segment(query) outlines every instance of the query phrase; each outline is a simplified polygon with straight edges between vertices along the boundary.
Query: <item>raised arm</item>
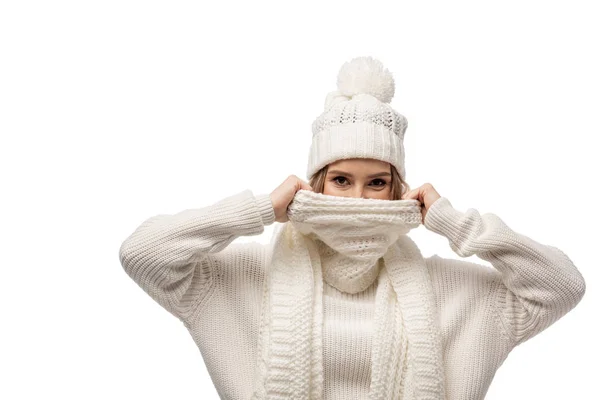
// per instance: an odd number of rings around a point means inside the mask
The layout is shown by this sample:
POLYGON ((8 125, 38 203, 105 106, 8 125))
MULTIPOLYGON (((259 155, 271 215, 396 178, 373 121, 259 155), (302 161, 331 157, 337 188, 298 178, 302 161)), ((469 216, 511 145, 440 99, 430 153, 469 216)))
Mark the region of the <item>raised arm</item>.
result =
POLYGON ((461 257, 476 255, 483 260, 489 261, 498 273, 494 290, 494 301, 513 346, 517 345, 536 335, 554 323, 577 305, 584 295, 586 287, 584 278, 568 256, 556 247, 542 244, 512 230, 496 215, 492 213, 481 214, 475 209, 469 208, 465 213, 455 209, 447 198, 441 196, 428 209, 424 222, 426 228, 447 238, 453 251, 461 257))
POLYGON ((205 262, 212 253, 217 253, 226 248, 236 237, 243 236, 258 235, 264 231, 264 227, 275 221, 274 209, 269 194, 255 195, 248 189, 223 199, 211 205, 194 209, 188 209, 172 215, 164 214, 152 217, 143 222, 120 246, 119 257, 124 270, 138 285, 164 308, 184 322, 191 316, 204 297, 211 281, 210 262, 205 262))

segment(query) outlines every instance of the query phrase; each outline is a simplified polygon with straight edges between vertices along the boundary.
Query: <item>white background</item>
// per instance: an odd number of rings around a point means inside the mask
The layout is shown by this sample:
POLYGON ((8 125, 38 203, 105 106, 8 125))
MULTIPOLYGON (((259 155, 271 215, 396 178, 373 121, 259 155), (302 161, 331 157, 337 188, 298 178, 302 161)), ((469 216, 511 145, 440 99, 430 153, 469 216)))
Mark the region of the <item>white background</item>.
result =
MULTIPOLYGON (((152 215, 205 206, 250 187, 255 194, 269 193, 291 174, 304 177, 313 120, 322 110, 326 93, 335 89, 337 72, 344 61, 367 54, 380 59, 396 78, 396 94, 391 104, 410 121, 405 139, 407 179, 413 189, 428 181, 460 211, 471 207, 498 215, 514 230, 567 253, 586 278, 587 292, 580 304, 546 331, 513 350, 494 378, 486 399, 597 399, 598 244, 598 150, 600 97, 599 14, 593 1, 418 2, 374 1, 263 2, 121 1, 5 1, 0 4, 0 166, 2 170, 2 246, 0 358, 1 376, 0 399, 140 399, 218 399, 200 353, 184 326, 143 292, 124 272, 118 260, 119 245, 140 223, 152 215)), ((456 258, 446 239, 421 227, 410 233, 424 254, 456 258)), ((259 236, 238 238, 268 242, 274 224, 259 236)))

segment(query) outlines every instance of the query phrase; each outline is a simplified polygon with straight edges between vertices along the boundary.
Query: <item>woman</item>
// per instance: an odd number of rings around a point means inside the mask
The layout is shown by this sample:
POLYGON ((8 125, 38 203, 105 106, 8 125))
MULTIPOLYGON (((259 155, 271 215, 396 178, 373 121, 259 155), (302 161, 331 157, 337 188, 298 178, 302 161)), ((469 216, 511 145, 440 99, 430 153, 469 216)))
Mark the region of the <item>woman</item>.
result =
POLYGON ((405 179, 403 139, 407 120, 388 105, 394 94, 394 79, 378 60, 360 56, 343 65, 338 75, 338 89, 327 95, 324 112, 315 120, 307 170, 308 183, 292 174, 270 194, 256 194, 248 189, 206 207, 186 210, 173 215, 158 215, 145 221, 122 243, 119 257, 126 272, 155 300, 184 323, 197 344, 220 397, 230 399, 483 399, 497 370, 514 347, 535 336, 577 306, 585 292, 585 281, 570 259, 558 248, 537 242, 510 229, 498 216, 471 208, 464 212, 457 210, 428 183, 410 191, 405 179), (494 267, 435 256, 424 258, 407 233, 420 225, 447 238, 452 249, 462 258, 475 254, 494 267), (241 235, 258 235, 274 221, 280 222, 269 244, 231 242, 241 235))

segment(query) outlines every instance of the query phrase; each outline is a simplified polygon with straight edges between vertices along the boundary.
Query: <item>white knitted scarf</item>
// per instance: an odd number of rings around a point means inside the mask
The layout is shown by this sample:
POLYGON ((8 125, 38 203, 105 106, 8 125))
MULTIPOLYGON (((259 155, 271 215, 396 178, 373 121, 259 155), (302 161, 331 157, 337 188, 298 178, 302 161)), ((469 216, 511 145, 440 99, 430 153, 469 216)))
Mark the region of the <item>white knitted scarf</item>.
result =
POLYGON ((418 246, 405 234, 422 222, 420 203, 415 200, 382 200, 332 196, 300 189, 287 209, 290 223, 280 224, 273 233, 271 261, 267 268, 263 295, 254 393, 252 399, 288 399, 319 400, 323 398, 322 332, 323 318, 323 280, 343 292, 356 293, 367 288, 378 278, 375 302, 374 335, 372 339, 370 400, 445 400, 441 339, 430 278, 418 246))

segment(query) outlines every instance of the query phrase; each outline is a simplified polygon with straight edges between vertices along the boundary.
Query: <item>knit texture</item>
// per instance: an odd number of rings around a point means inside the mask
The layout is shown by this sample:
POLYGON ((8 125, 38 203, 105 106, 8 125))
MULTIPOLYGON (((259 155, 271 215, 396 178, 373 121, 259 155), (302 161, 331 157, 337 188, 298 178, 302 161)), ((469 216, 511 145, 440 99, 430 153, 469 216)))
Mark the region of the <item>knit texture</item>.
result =
POLYGON ((368 396, 372 400, 418 399, 437 400, 445 398, 441 341, 431 282, 422 256, 416 245, 406 234, 421 223, 421 209, 418 201, 412 199, 392 201, 333 196, 300 189, 288 208, 289 224, 280 225, 273 238, 273 259, 268 267, 264 290, 256 381, 257 385, 253 399, 322 399, 323 382, 322 353, 322 294, 323 279, 345 292, 356 293, 365 289, 379 276, 379 281, 375 296, 371 359, 371 379, 368 396), (312 240, 316 237, 332 246, 341 257, 333 259, 318 253, 322 248, 312 240), (328 271, 330 276, 322 275, 322 271, 328 271))
POLYGON ((315 173, 328 164, 342 159, 359 158, 369 158, 387 162, 394 166, 403 180, 406 180, 404 138, 408 123, 406 118, 391 107, 390 103, 395 93, 395 82, 392 74, 380 60, 367 56, 365 57, 356 57, 342 65, 338 73, 336 90, 329 92, 326 96, 323 112, 312 122, 312 140, 309 152, 306 174, 308 180, 315 173))
MULTIPOLYGON (((141 223, 119 248, 120 261, 127 274, 153 299, 185 325, 199 349, 218 394, 223 399, 250 399, 255 385, 254 374, 258 351, 260 320, 265 271, 272 258, 271 246, 258 243, 231 243, 236 237, 261 234, 276 218, 268 193, 255 195, 248 189, 207 206, 152 217, 141 223)), ((441 197, 430 206, 423 223, 426 228, 447 238, 452 250, 461 257, 473 255, 490 262, 493 268, 478 263, 432 256, 424 259, 430 275, 442 341, 447 399, 484 399, 495 373, 513 348, 545 330, 577 305, 585 293, 585 281, 569 257, 556 247, 540 243, 511 229, 494 213, 481 214, 473 207, 464 212, 455 209, 447 198, 441 197)), ((367 399, 369 390, 374 308, 379 280, 360 293, 347 294, 323 282, 323 393, 323 399, 367 399)))
POLYGON ((320 263, 323 268, 323 279, 329 284, 344 292, 355 293, 365 290, 377 277, 379 273, 377 260, 384 255, 392 243, 396 242, 398 238, 421 224, 422 217, 420 202, 413 199, 391 201, 387 200, 344 197, 327 195, 306 190, 299 190, 288 208, 288 216, 292 225, 301 233, 316 241, 320 256, 320 263))

